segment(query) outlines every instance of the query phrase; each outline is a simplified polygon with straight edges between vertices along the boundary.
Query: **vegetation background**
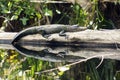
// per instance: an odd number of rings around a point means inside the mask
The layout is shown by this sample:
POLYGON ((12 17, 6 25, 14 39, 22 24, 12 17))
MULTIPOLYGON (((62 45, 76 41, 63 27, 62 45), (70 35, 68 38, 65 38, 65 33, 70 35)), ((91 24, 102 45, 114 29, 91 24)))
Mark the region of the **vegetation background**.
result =
MULTIPOLYGON (((0 29, 2 33, 2 31, 9 32, 17 32, 22 30, 28 27, 41 25, 50 24, 71 24, 69 25, 77 24, 81 26, 88 27, 92 29, 113 29, 120 28, 119 24, 120 20, 120 8, 119 1, 115 0, 110 1, 98 0, 71 0, 67 0, 67 2, 60 3, 58 2, 62 2, 60 0, 56 2, 48 2, 43 0, 41 3, 37 2, 33 2, 32 0, 0 0, 0 29)), ((114 80, 119 80, 120 78, 120 72, 115 72, 115 68, 117 71, 117 66, 119 62, 117 62, 113 60, 109 61, 109 60, 104 62, 100 69, 95 69, 99 61, 99 60, 94 59, 84 64, 79 64, 75 65, 72 67, 65 67, 65 70, 57 70, 47 73, 42 74, 38 74, 37 72, 47 70, 45 69, 50 69, 54 67, 58 67, 67 64, 65 63, 54 63, 38 60, 31 58, 27 58, 17 53, 16 51, 12 50, 8 50, 0 49, 0 78, 2 79, 15 80, 52 80, 61 78, 63 80, 112 80, 115 78, 114 80), (69 72, 65 72, 65 71, 69 70, 69 72)))

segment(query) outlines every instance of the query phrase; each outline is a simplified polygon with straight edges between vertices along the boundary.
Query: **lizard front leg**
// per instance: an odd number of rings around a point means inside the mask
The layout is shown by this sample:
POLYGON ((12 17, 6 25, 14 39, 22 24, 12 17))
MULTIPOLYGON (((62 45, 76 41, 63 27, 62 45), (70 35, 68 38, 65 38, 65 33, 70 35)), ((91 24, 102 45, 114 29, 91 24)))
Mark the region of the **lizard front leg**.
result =
POLYGON ((66 35, 64 30, 63 29, 59 34, 59 36, 64 36, 66 40, 67 39, 68 39, 69 36, 67 34, 66 35))

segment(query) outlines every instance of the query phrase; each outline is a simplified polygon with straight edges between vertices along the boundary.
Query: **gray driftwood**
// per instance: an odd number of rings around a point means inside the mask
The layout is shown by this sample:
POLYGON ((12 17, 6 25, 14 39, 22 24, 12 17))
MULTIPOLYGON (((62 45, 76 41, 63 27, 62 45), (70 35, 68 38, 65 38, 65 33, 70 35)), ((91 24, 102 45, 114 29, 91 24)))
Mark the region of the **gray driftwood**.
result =
MULTIPOLYGON (((59 44, 63 46, 72 45, 82 47, 90 47, 88 48, 95 47, 99 47, 103 48, 105 47, 110 48, 108 47, 115 48, 119 48, 120 46, 120 29, 115 29, 117 30, 98 30, 100 31, 96 30, 88 30, 77 32, 67 32, 66 34, 69 36, 67 40, 65 37, 61 37, 57 34, 52 34, 48 39, 44 38, 39 34, 34 35, 30 35, 25 37, 21 40, 19 42, 23 44, 36 45, 34 44, 38 45, 41 44, 39 45, 43 44, 42 45, 52 43, 52 44, 49 45, 52 45, 53 44, 53 45, 57 45, 58 44, 59 46, 59 44), (55 44, 53 43, 55 43, 57 44, 55 44)), ((10 44, 14 37, 17 33, 0 33, 0 44, 10 44)))
MULTIPOLYGON (((108 58, 113 59, 120 60, 120 31, 119 29, 117 30, 88 30, 77 32, 67 33, 69 32, 65 33, 70 36, 69 37, 68 40, 63 37, 61 37, 57 34, 55 34, 51 35, 48 39, 43 38, 42 36, 38 34, 34 35, 30 35, 25 37, 21 40, 20 40, 18 44, 25 47, 29 49, 37 50, 41 50, 45 48, 50 48, 49 50, 53 52, 58 52, 68 50, 68 54, 67 55, 79 56, 87 58, 94 56, 98 57, 103 56, 105 57, 103 58, 108 58), (52 44, 54 47, 51 48, 52 44), (59 45, 60 45, 60 47, 56 46, 59 45)), ((10 44, 12 40, 17 33, 0 33, 0 48, 9 49, 14 49, 10 44)))

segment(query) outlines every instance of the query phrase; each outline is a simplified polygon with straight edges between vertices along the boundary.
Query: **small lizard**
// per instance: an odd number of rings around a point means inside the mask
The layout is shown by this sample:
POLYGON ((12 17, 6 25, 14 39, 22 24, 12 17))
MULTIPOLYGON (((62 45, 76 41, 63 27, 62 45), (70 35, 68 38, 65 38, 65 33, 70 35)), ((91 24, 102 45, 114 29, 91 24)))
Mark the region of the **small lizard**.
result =
POLYGON ((60 36, 65 36, 66 38, 67 35, 63 33, 68 32, 70 32, 83 31, 89 28, 85 27, 80 27, 77 25, 65 25, 57 24, 53 24, 51 25, 44 25, 32 27, 25 29, 21 31, 16 35, 12 41, 12 44, 15 42, 19 41, 21 38, 27 36, 27 35, 40 34, 44 37, 47 38, 51 35, 49 34, 59 33, 60 36))

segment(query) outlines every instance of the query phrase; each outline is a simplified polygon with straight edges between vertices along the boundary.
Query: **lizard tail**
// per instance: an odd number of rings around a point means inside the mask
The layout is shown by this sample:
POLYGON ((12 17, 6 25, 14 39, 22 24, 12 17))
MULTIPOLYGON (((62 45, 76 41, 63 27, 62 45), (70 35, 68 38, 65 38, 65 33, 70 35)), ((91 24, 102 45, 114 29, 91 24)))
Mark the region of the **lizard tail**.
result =
POLYGON ((16 34, 11 43, 12 44, 16 43, 17 42, 22 38, 28 35, 35 34, 37 33, 36 27, 35 29, 31 28, 27 28, 27 29, 21 31, 17 34, 16 34))

